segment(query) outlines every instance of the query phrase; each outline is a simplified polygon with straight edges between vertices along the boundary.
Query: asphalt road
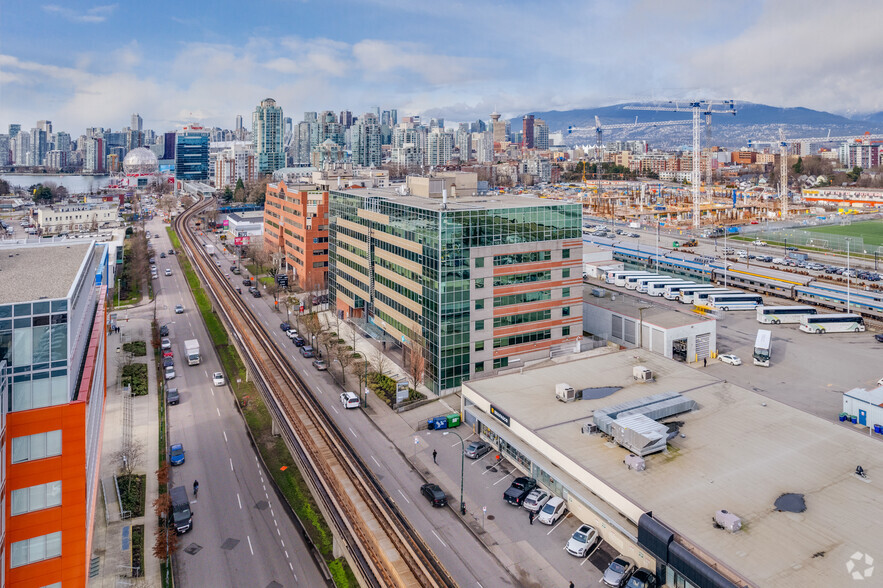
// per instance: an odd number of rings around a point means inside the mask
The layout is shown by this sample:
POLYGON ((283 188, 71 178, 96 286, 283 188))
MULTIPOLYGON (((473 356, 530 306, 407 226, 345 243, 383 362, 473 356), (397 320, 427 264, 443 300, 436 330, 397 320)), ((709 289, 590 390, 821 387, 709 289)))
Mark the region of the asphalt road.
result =
MULTIPOLYGON (((459 585, 464 587, 475 586, 486 588, 518 584, 502 565, 460 521, 449 508, 432 508, 418 490, 424 481, 398 449, 362 410, 344 410, 339 398, 341 390, 327 371, 320 372, 311 366, 312 359, 303 358, 279 327, 286 314, 272 311, 272 297, 253 298, 243 289, 242 295, 275 338, 286 351, 291 363, 299 370, 306 383, 319 399, 342 431, 348 434, 364 461, 378 477, 382 485, 459 585)), ((221 247, 215 247, 225 269, 234 262, 232 255, 224 254, 221 247)), ((234 284, 241 282, 243 276, 229 275, 234 284)), ((217 245, 215 240, 208 241, 217 245)))
POLYGON ((169 324, 177 375, 168 385, 180 390, 181 404, 168 407, 169 443, 183 443, 186 453, 185 464, 172 468, 173 485, 186 485, 193 513, 193 529, 180 537, 177 558, 177 580, 181 586, 321 586, 325 583, 296 527, 280 504, 247 436, 244 424, 236 408, 234 398, 227 387, 213 387, 211 375, 221 368, 177 262, 176 256, 159 257, 159 253, 172 248, 163 223, 155 220, 147 225, 152 234, 160 277, 152 282, 158 290, 156 313, 159 324, 169 324), (202 363, 189 367, 184 358, 183 341, 192 338, 199 339, 202 363), (198 478, 200 485, 198 500, 192 496, 192 482, 198 478), (183 304, 185 313, 174 315, 175 304, 183 304), (163 275, 166 268, 172 268, 172 277, 163 275))

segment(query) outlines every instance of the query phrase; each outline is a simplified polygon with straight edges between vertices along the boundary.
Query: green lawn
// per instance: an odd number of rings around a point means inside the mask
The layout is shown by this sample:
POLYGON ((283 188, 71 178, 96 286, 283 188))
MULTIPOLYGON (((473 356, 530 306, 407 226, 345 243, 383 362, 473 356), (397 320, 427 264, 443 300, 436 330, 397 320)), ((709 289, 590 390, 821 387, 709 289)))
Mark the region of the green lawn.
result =
POLYGON ((812 232, 839 235, 850 237, 861 237, 866 245, 883 246, 883 220, 858 222, 847 225, 831 225, 806 228, 805 230, 812 232))

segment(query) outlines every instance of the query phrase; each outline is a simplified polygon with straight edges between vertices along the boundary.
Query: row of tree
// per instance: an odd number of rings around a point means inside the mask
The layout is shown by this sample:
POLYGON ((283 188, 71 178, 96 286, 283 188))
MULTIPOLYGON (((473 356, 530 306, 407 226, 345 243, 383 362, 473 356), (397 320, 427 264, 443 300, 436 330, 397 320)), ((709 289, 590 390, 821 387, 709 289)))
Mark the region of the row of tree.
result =
POLYGON ((268 175, 260 178, 254 182, 244 182, 241 178, 237 180, 235 187, 226 186, 221 195, 222 199, 227 202, 236 202, 251 203, 263 205, 265 201, 267 184, 273 179, 268 175))

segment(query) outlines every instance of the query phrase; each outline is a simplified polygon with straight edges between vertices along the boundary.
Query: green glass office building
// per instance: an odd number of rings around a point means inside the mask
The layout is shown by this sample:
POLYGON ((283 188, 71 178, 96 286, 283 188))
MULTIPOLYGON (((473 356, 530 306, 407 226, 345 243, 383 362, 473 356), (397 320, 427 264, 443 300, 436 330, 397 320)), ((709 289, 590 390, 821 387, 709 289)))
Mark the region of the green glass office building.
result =
POLYGON ((329 192, 329 292, 332 305, 343 318, 363 319, 387 333, 397 345, 408 348, 419 346, 424 367, 423 383, 437 394, 451 393, 476 374, 515 365, 519 361, 548 356, 552 348, 582 335, 581 276, 581 205, 521 196, 466 197, 449 200, 399 194, 392 188, 333 191, 329 192))

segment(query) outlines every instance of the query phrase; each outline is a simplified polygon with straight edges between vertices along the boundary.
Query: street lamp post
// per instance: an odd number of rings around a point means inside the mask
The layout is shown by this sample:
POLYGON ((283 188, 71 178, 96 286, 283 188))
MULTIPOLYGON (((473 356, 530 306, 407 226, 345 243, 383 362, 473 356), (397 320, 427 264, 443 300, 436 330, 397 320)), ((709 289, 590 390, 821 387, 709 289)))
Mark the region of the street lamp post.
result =
POLYGON ((847 279, 847 303, 846 312, 850 312, 850 286, 851 282, 850 261, 850 238, 846 238, 847 248, 847 273, 846 271, 847 279))
POLYGON ((442 434, 446 435, 449 433, 456 435, 461 443, 461 468, 460 491, 460 512, 462 516, 466 514, 463 489, 464 485, 464 476, 465 448, 463 438, 457 433, 453 431, 447 431, 442 434))

